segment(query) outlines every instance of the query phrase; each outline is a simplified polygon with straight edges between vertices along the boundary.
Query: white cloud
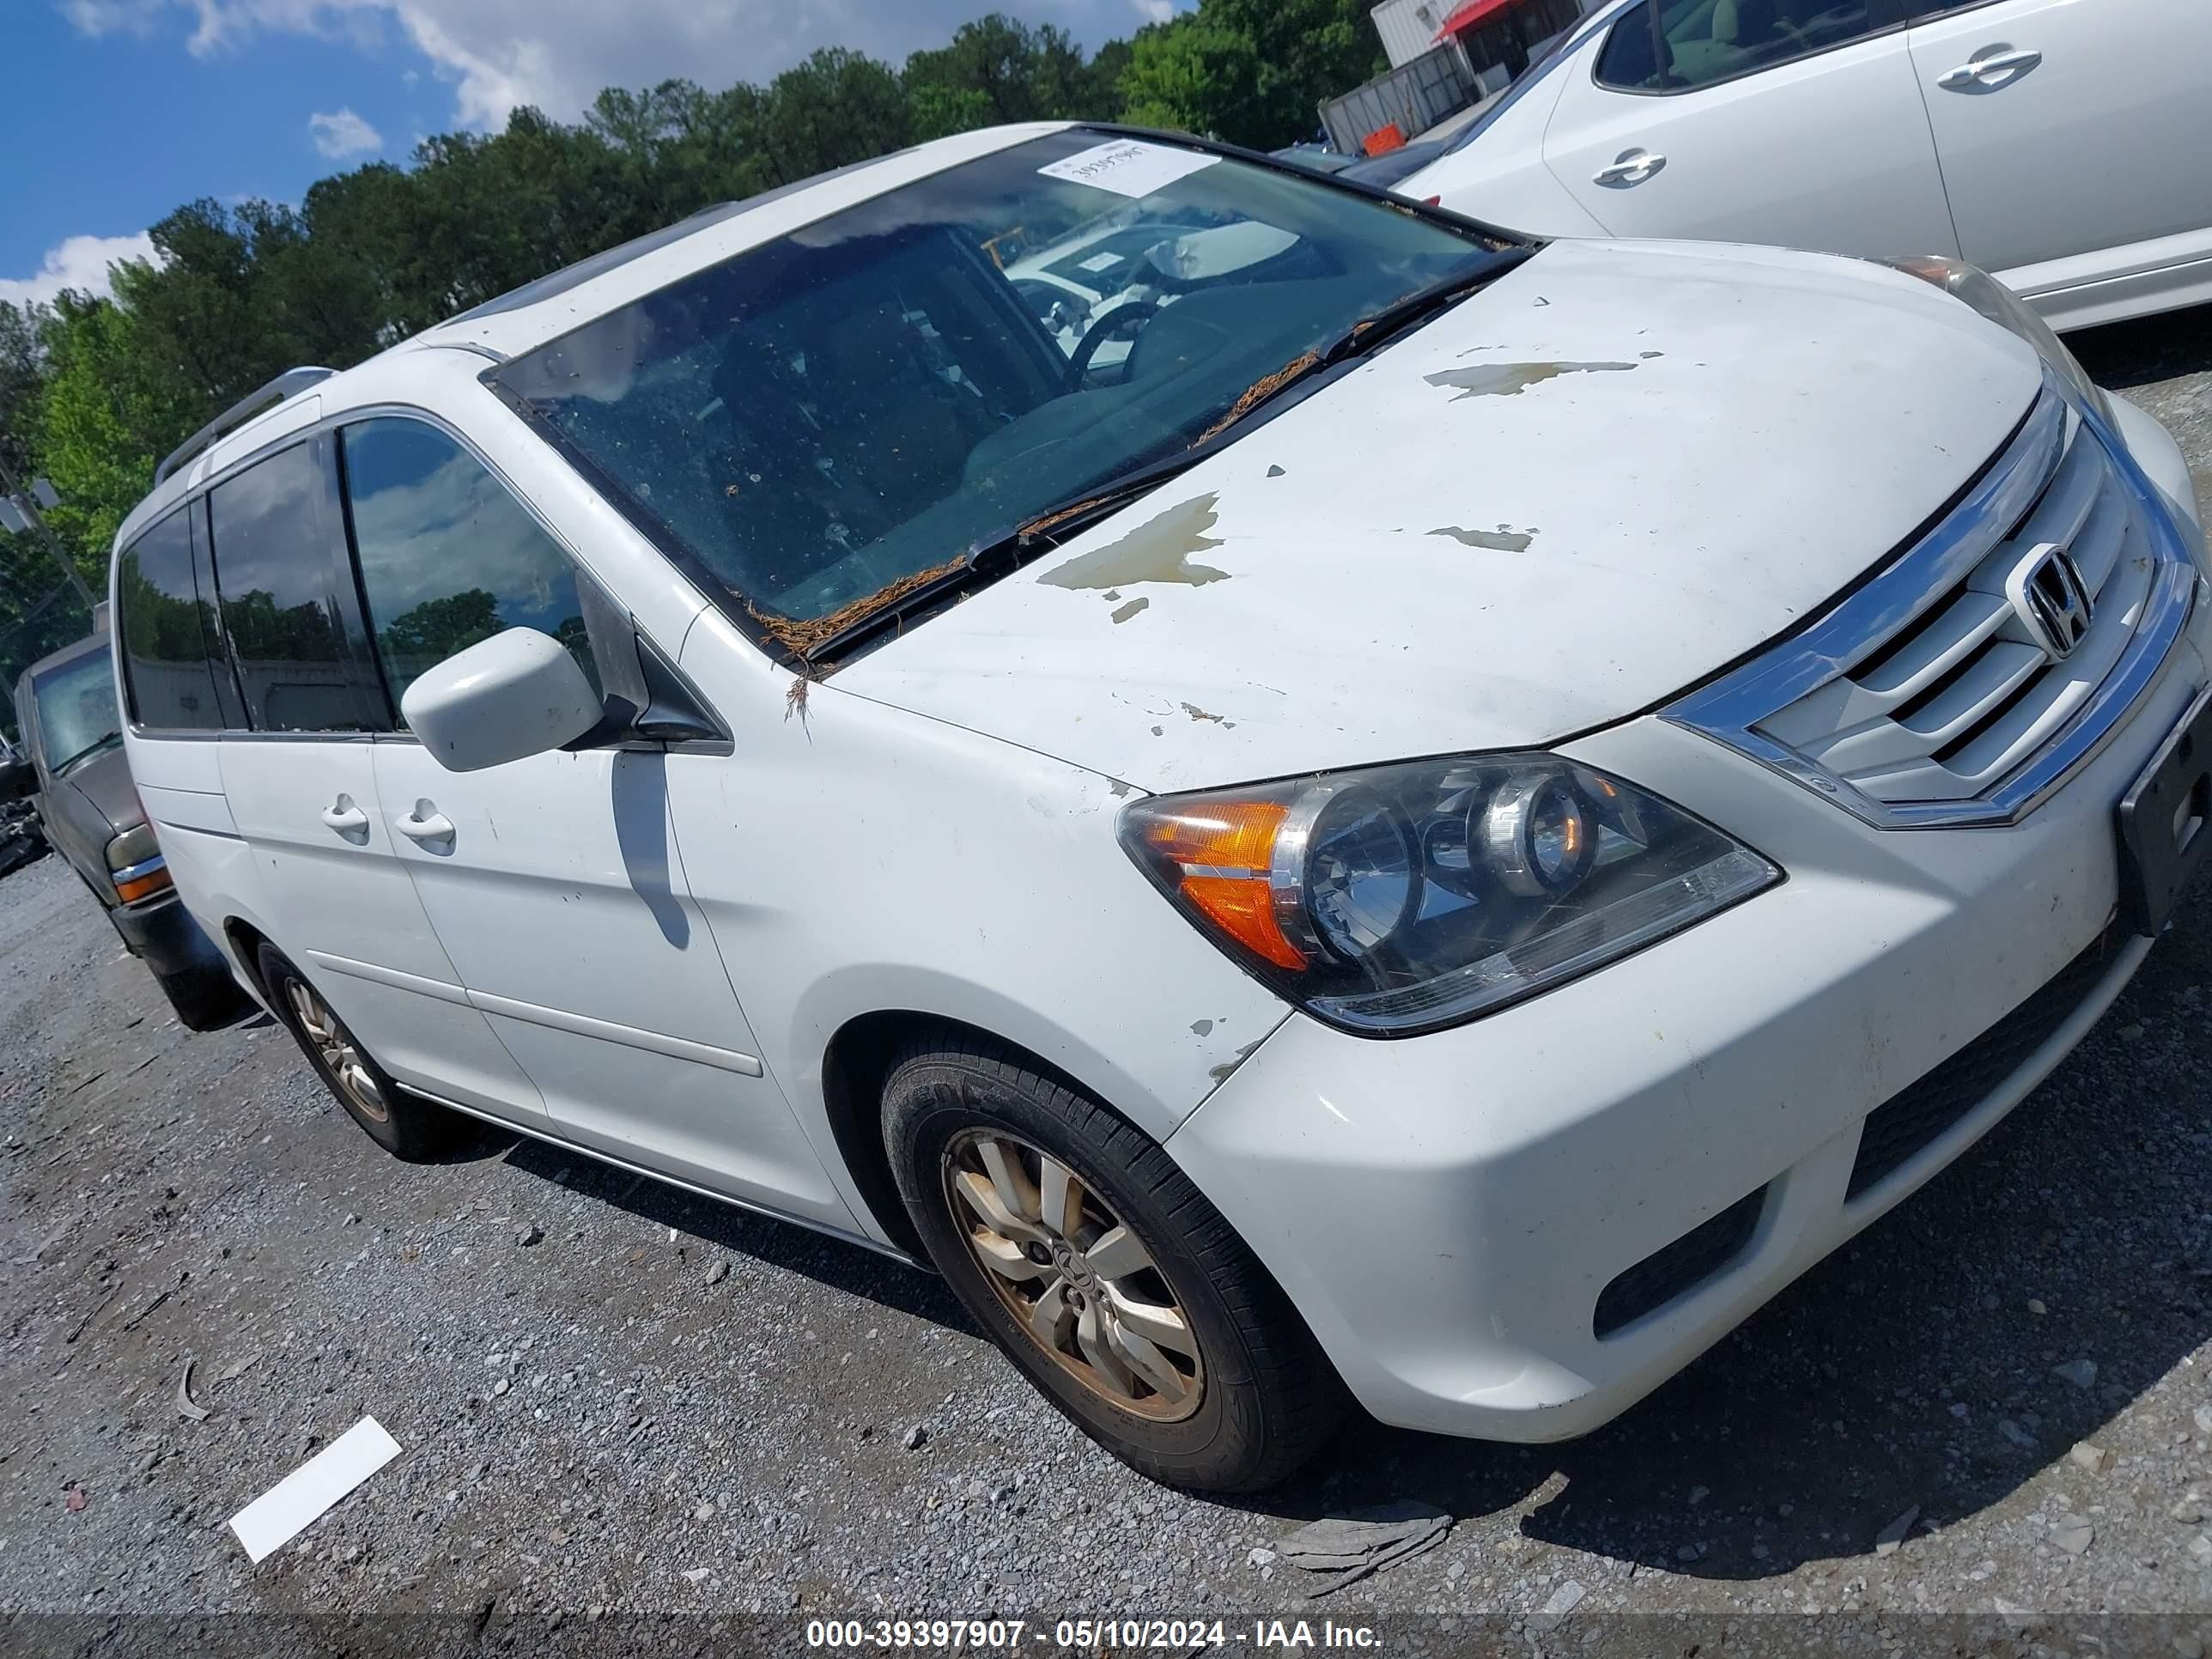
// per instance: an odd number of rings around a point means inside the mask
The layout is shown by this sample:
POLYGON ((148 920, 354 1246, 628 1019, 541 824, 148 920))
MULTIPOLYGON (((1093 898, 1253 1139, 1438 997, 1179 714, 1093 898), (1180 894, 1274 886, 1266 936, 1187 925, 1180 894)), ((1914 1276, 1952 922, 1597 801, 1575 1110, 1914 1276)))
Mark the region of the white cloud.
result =
POLYGON ((109 268, 112 263, 132 260, 155 261, 159 257, 149 236, 143 233, 128 236, 104 237, 88 234, 73 235, 46 252, 38 272, 27 279, 0 279, 0 301, 21 305, 52 301, 64 289, 105 295, 110 289, 109 268))
POLYGON ((381 150, 384 141, 375 128, 348 106, 333 112, 318 112, 310 116, 308 125, 314 148, 324 156, 333 160, 381 150))
MULTIPOLYGON (((64 15, 87 34, 146 30, 165 8, 191 19, 189 50, 201 57, 241 45, 264 32, 375 43, 392 25, 453 91, 453 118, 464 126, 495 129, 518 104, 532 104, 559 119, 574 118, 603 86, 641 87, 679 76, 715 88, 739 80, 763 81, 821 46, 844 46, 896 64, 915 48, 941 44, 958 24, 993 8, 982 0, 64 0, 64 15)), ((1130 3, 1146 19, 1177 4, 1179 0, 1004 0, 1003 9, 1033 23, 1054 23, 1091 46, 1130 29, 1130 3)))
POLYGON ((169 0, 63 0, 60 9, 66 19, 83 33, 95 39, 114 33, 143 35, 151 31, 160 14, 168 9, 169 0))
POLYGON ((1165 23, 1173 16, 1175 9, 1172 0, 1131 0, 1132 4, 1145 21, 1150 23, 1165 23))

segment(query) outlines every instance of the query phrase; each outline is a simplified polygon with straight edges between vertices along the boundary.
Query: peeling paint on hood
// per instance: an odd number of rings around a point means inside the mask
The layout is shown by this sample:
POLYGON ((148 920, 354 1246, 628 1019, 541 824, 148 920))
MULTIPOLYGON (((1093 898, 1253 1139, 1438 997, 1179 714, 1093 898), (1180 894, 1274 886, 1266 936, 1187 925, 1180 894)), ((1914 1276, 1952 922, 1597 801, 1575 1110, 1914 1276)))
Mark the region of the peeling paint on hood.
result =
POLYGON ((1064 547, 842 669, 838 688, 999 737, 1159 792, 1459 750, 1538 745, 1648 708, 1795 626, 1911 536, 2007 439, 2040 384, 2033 351, 1933 288, 1873 264, 1771 249, 1668 243, 1559 242, 1485 291, 1064 547))
POLYGON ((1457 390, 1455 402, 1478 396, 1511 396, 1564 375, 1633 371, 1638 364, 1622 362, 1568 362, 1488 363, 1459 369, 1434 372, 1423 377, 1429 385, 1457 390))
MULTIPOLYGON (((1119 599, 1121 588, 1148 583, 1200 586, 1228 580, 1227 572, 1194 562, 1194 556, 1221 545, 1220 538, 1207 533, 1218 521, 1217 495, 1200 494, 1159 510, 1156 505, 1162 494, 1178 493, 1163 489, 1139 504, 1150 516, 1105 545, 1050 566, 1037 579, 1049 585, 1073 589, 1104 590, 1109 599, 1119 599)), ((1117 516, 1115 522, 1134 516, 1133 513, 1117 516)))
POLYGON ((1494 532, 1477 530, 1456 526, 1438 526, 1428 532, 1428 535, 1449 537, 1468 547, 1513 553, 1526 552, 1532 544, 1535 532, 1534 529, 1517 531, 1508 524, 1501 523, 1494 532))

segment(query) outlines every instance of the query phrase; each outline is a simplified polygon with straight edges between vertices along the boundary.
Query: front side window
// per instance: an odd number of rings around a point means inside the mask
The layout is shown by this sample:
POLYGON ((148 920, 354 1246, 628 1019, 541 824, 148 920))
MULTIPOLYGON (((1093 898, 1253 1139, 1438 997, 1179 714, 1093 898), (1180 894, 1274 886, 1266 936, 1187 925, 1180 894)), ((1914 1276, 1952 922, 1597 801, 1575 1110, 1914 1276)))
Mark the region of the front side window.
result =
POLYGON ((442 431, 418 421, 382 417, 345 427, 342 433, 347 503, 372 635, 393 705, 420 674, 462 650, 511 627, 535 628, 565 644, 599 687, 572 564, 562 550, 473 455, 442 431))
POLYGON ((120 727, 112 670, 107 651, 102 650, 85 654, 37 677, 33 684, 41 751, 50 773, 58 775, 120 740, 120 727))
POLYGON ((118 616, 133 721, 153 730, 216 730, 225 725, 215 675, 229 672, 220 663, 211 604, 199 594, 195 582, 189 517, 195 508, 179 508, 142 534, 119 555, 117 586, 118 616))
POLYGON ((741 624, 788 644, 962 560, 971 547, 1133 469, 1182 453, 1301 358, 1402 296, 1498 261, 1501 244, 1290 173, 1165 144, 1075 131, 1033 140, 917 181, 757 247, 601 317, 500 370, 492 380, 552 433, 604 492, 691 566, 741 624))
POLYGON ((1839 46, 1877 31, 1886 21, 1869 0, 1643 0, 1616 21, 1599 60, 1596 75, 1601 85, 1637 92, 1680 92, 1731 79, 1839 46))
POLYGON ((284 450, 223 481, 210 495, 215 571, 223 625, 229 635, 250 718, 257 730, 284 732, 349 732, 385 729, 381 693, 350 646, 346 621, 350 581, 340 560, 325 443, 316 441, 284 450))

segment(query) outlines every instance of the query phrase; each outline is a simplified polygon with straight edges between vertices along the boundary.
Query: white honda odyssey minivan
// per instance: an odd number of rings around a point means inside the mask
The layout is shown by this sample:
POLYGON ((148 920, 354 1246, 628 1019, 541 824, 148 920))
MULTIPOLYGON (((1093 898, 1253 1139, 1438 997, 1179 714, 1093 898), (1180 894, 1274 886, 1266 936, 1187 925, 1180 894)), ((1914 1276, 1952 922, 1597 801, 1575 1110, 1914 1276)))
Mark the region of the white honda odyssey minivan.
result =
POLYGON ((936 1267, 1049 1401, 1139 1469, 1199 1490, 1256 1487, 1296 1467, 1352 1402, 1389 1424, 1520 1442, 1575 1436, 1620 1413, 1963 1151, 2058 1062, 2138 967, 2203 848, 2212 789, 2203 532, 2183 459, 2155 422, 2092 385, 2048 330, 1971 266, 1674 244, 1539 243, 1190 139, 1042 125, 963 135, 691 219, 474 310, 342 374, 294 373, 173 455, 117 541, 112 595, 131 766, 184 901, 371 1137, 412 1158, 468 1114, 936 1267), (1106 240, 1116 288, 1079 339, 1039 319, 1006 267, 1106 240))

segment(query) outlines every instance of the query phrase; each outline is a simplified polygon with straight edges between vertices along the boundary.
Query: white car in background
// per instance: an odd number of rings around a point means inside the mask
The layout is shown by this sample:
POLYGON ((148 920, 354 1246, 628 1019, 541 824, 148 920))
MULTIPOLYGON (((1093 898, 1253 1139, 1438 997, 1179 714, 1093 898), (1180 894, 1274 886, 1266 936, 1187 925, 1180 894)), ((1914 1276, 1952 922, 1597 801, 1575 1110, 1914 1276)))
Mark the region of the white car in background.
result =
POLYGON ((1398 193, 1539 235, 1685 238, 1771 244, 1874 258, 1922 253, 1962 258, 1989 270, 2061 331, 2212 301, 2212 3, 2200 0, 1624 0, 1604 7, 1463 135, 1450 154, 1395 187, 1398 193))

